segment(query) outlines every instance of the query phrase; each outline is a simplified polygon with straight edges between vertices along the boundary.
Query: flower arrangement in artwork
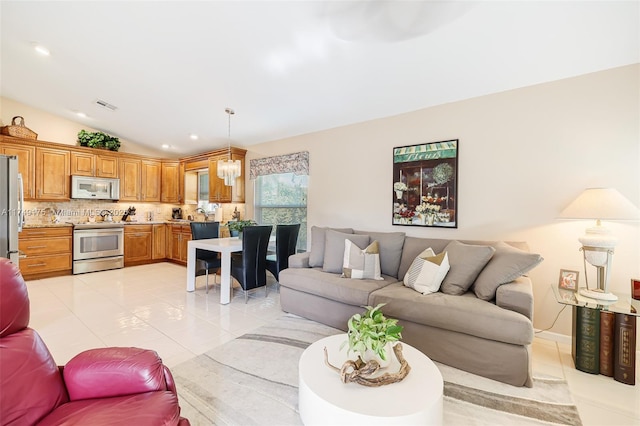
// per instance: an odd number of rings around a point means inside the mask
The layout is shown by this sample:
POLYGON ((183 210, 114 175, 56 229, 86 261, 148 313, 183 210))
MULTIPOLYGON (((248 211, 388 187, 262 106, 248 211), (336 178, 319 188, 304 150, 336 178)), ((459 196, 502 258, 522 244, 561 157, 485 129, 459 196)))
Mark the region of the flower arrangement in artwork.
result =
POLYGON ((397 191, 406 191, 408 188, 406 184, 403 182, 399 181, 394 183, 394 190, 397 191))

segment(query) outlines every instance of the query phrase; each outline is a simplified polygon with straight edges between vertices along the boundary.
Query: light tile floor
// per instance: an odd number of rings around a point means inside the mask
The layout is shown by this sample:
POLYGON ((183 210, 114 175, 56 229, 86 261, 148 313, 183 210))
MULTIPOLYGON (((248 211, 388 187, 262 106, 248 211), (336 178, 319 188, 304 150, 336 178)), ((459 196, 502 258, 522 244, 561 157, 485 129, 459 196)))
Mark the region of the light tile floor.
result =
MULTIPOLYGON (((252 293, 246 305, 242 293, 238 290, 229 305, 219 305, 219 286, 205 294, 203 277, 198 277, 196 292, 189 293, 185 291, 186 268, 168 263, 160 263, 110 271, 29 281, 27 285, 31 302, 31 326, 39 332, 59 365, 63 365, 78 352, 86 349, 109 346, 136 346, 157 350, 167 366, 171 367, 261 326, 282 315, 278 293, 273 282, 268 287, 267 297, 262 289, 252 293)), ((584 425, 640 425, 640 376, 636 386, 629 386, 604 376, 587 374, 574 369, 568 345, 536 337, 533 346, 533 371, 566 378, 579 411, 584 425)), ((640 359, 637 370, 640 374, 640 359)))

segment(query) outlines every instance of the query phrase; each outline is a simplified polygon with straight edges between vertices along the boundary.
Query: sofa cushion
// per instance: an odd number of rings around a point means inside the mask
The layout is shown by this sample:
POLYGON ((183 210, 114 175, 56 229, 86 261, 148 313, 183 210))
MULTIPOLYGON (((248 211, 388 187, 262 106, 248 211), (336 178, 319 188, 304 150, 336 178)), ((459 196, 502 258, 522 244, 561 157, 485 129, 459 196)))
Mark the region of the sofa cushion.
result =
POLYGON ((520 313, 501 308, 492 303, 478 299, 472 291, 460 296, 449 295, 439 292, 423 295, 405 286, 401 283, 394 283, 371 294, 368 305, 375 306, 380 303, 386 303, 382 310, 386 317, 399 319, 402 326, 402 320, 488 339, 516 345, 526 345, 531 344, 533 337, 533 326, 531 321, 520 313))
POLYGON ((350 234, 353 233, 353 229, 349 228, 334 228, 311 226, 311 247, 309 261, 309 267, 322 267, 324 262, 325 240, 326 229, 333 229, 337 231, 350 234))
POLYGON ((380 256, 381 273, 387 275, 400 278, 403 276, 398 275, 398 269, 400 264, 406 234, 403 232, 368 232, 355 230, 354 234, 365 234, 370 236, 370 240, 378 240, 380 256))
POLYGON ((449 243, 444 250, 448 253, 449 261, 451 267, 441 286, 441 291, 446 294, 455 295, 461 295, 468 291, 481 271, 489 261, 495 252, 494 248, 490 246, 465 244, 454 240, 449 243))
POLYGON ((360 247, 366 247, 369 243, 369 235, 357 235, 339 232, 334 230, 328 229, 325 234, 325 244, 324 261, 322 267, 323 271, 340 274, 342 270, 344 256, 345 240, 347 238, 360 247))
POLYGON ((369 296, 372 292, 397 281, 396 277, 390 277, 382 274, 383 280, 374 280, 368 279, 356 280, 343 278, 338 274, 327 273, 318 268, 301 269, 289 268, 282 271, 279 276, 279 283, 281 286, 322 297, 339 302, 355 306, 365 306, 368 304, 369 296))
POLYGON ((180 419, 180 410, 177 395, 169 391, 160 391, 117 397, 81 400, 68 403, 61 406, 46 417, 38 424, 42 426, 57 425, 122 425, 126 424, 139 426, 152 425, 177 425, 180 419))
POLYGON ((473 284, 472 288, 478 298, 488 301, 494 299, 496 295, 496 291, 499 286, 510 282, 523 275, 540 263, 543 259, 539 254, 531 253, 516 248, 503 242, 499 242, 492 246, 496 249, 492 258, 478 276, 473 284))
POLYGON ((415 258, 412 264, 404 278, 403 283, 404 285, 417 291, 423 294, 433 293, 438 291, 443 280, 450 268, 448 260, 447 253, 443 252, 438 255, 434 254, 433 250, 429 248, 415 258))
POLYGON ((398 271, 398 277, 404 277, 416 257, 427 248, 431 248, 436 253, 441 253, 452 240, 413 237, 407 236, 404 243, 400 265, 398 271))
POLYGON ((365 248, 361 249, 354 243, 348 239, 345 239, 345 244, 342 277, 356 279, 369 279, 382 280, 380 269, 380 260, 378 242, 374 241, 365 248))

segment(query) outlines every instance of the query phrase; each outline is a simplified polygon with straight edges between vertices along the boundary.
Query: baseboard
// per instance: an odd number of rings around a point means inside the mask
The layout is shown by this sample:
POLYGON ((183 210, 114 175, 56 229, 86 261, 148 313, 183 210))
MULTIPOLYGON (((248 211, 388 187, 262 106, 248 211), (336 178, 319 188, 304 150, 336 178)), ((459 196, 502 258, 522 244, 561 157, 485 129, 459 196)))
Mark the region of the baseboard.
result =
POLYGON ((566 344, 571 345, 572 340, 571 336, 547 331, 543 331, 535 330, 535 336, 544 339, 566 344))
MULTIPOLYGON (((544 331, 534 330, 535 334, 535 337, 538 337, 542 339, 553 341, 570 345, 572 344, 572 340, 571 336, 552 332, 544 331)), ((636 359, 640 359, 640 345, 636 349, 636 359)))

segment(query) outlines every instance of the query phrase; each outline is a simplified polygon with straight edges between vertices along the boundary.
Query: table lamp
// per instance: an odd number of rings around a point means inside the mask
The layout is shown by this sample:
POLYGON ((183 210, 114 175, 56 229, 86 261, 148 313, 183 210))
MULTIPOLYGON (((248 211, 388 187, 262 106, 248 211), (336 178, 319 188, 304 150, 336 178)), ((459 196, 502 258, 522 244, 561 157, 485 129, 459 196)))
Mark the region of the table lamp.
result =
POLYGON ((640 210, 614 188, 587 188, 567 207, 560 214, 560 218, 573 219, 596 219, 596 226, 587 228, 585 234, 578 239, 583 246, 579 249, 582 251, 585 271, 586 289, 580 289, 580 295, 599 300, 616 301, 618 297, 609 291, 609 284, 612 256, 618 240, 612 235, 610 230, 602 225, 601 220, 638 220, 640 216, 640 210), (597 275, 597 288, 589 289, 587 269, 587 263, 596 267, 597 275))

